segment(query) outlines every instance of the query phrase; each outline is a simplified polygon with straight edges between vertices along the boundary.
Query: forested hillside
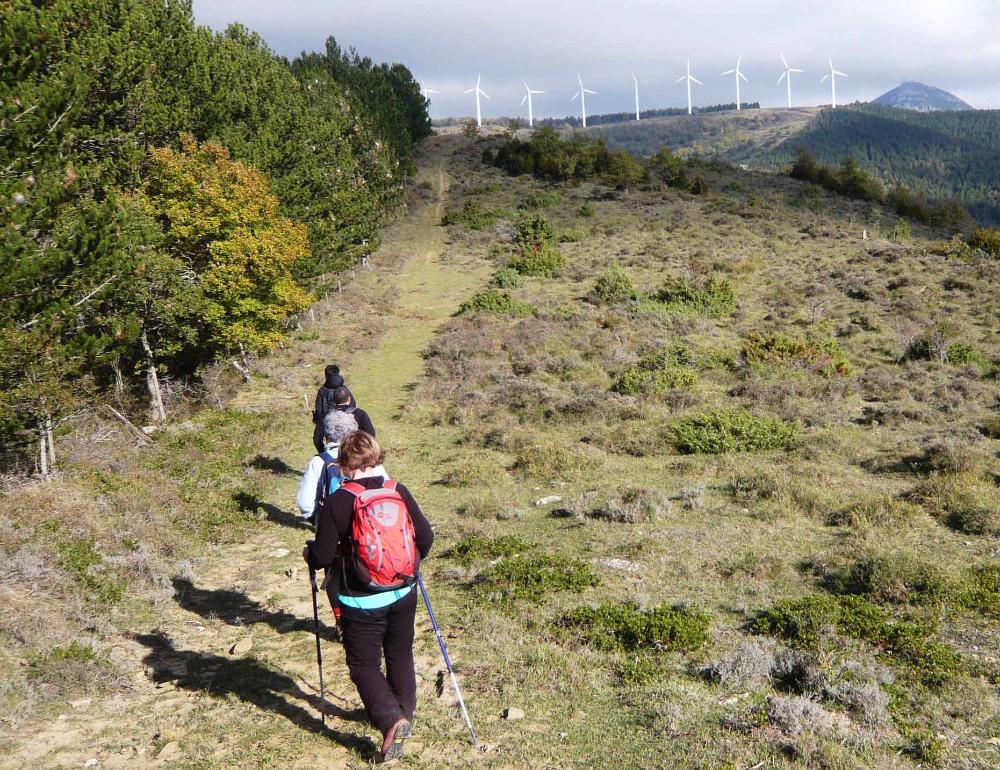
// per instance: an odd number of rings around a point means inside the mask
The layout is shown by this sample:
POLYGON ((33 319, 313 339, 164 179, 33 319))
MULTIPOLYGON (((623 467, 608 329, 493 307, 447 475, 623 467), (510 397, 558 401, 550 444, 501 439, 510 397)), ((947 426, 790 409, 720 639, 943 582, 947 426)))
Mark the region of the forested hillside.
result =
POLYGON ((800 145, 806 147, 820 162, 839 163, 846 157, 853 157, 866 169, 873 171, 889 185, 902 183, 933 200, 942 200, 957 196, 978 220, 989 223, 1000 222, 1000 111, 983 110, 924 113, 870 105, 859 105, 852 108, 822 111, 808 128, 761 157, 760 161, 770 166, 787 165, 800 145))
POLYGON ((274 54, 259 36, 236 24, 220 34, 194 24, 189 0, 17 0, 0 2, 0 276, 0 461, 22 465, 49 426, 109 396, 122 408, 135 408, 146 384, 160 419, 171 392, 161 382, 188 380, 224 356, 238 364, 276 344, 288 317, 304 308, 324 284, 316 278, 350 265, 377 246, 379 229, 400 197, 415 143, 431 132, 424 99, 406 66, 375 63, 328 40, 326 50, 289 61, 274 54))

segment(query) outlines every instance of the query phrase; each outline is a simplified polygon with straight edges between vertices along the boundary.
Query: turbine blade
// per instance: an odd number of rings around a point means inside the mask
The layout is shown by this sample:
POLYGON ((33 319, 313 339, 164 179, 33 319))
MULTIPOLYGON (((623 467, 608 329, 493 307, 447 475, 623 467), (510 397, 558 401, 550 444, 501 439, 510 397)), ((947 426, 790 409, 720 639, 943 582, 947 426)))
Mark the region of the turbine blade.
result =
POLYGON ((731 69, 721 73, 720 77, 721 76, 723 76, 730 75, 736 73, 736 69, 731 69))
POLYGON ((700 84, 698 85, 703 85, 703 83, 699 80, 693 76, 691 76, 691 80, 695 83, 700 84))
POLYGON ((542 90, 533 90, 535 91, 531 91, 531 93, 536 94, 542 94, 546 93, 542 90))
POLYGON ((783 64, 787 71, 788 67, 788 64, 786 59, 783 54, 782 52, 780 55, 783 64))
POLYGON ((821 83, 822 83, 826 82, 829 78, 830 77, 829 73, 825 75, 824 75, 820 82, 821 83))
POLYGON ((571 99, 571 101, 573 101, 577 99, 580 95, 580 93, 578 92, 576 93, 575 93, 571 99))
POLYGON ((489 95, 480 89, 479 92, 484 98, 489 99, 490 99, 489 95))
POLYGON ((476 89, 475 88, 471 88, 463 92, 465 94, 473 93, 476 89))
POLYGON ((527 101, 528 96, 526 93, 519 104, 522 105, 527 101))
POLYGON ((741 64, 742 59, 742 55, 741 54, 738 58, 738 63, 737 61, 736 69, 738 70, 741 64))
POLYGON ((686 76, 682 76, 675 81, 675 83, 679 83, 685 80, 687 76, 685 75, 686 76))
POLYGON ((833 71, 836 76, 845 77, 849 77, 849 75, 845 73, 837 71, 833 71))
POLYGON ((795 73, 803 73, 804 71, 803 69, 799 69, 793 68, 788 71, 795 73))
POLYGON ((778 80, 778 84, 780 85, 784 80, 787 75, 787 69, 786 71, 782 73, 778 80))
POLYGON ((522 79, 522 83, 524 86, 526 90, 530 92, 530 88, 524 79, 522 79))
POLYGON ((738 76, 745 82, 749 82, 748 78, 741 72, 737 72, 738 76))
POLYGON ((597 95, 597 92, 592 90, 586 89, 584 89, 584 92, 589 94, 596 95, 597 95))

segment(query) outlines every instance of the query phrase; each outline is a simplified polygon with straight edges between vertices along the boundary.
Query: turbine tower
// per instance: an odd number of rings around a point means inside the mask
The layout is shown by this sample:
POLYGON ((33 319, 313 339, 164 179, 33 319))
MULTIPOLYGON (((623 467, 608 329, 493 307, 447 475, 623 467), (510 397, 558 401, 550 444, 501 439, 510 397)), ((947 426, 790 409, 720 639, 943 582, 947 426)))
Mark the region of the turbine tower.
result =
POLYGON ((692 82, 703 85, 698 79, 691 75, 690 66, 690 61, 688 58, 687 65, 686 74, 677 79, 674 83, 680 83, 686 79, 687 83, 688 115, 693 114, 691 88, 691 84, 692 82))
POLYGON ((586 116, 585 95, 588 94, 597 95, 596 91, 591 90, 584 88, 581 77, 578 72, 578 77, 579 91, 573 96, 571 100, 575 100, 578 96, 581 101, 581 110, 582 126, 587 128, 586 116))
POLYGON ((801 69, 791 68, 782 52, 781 57, 785 70, 779 78, 778 82, 779 86, 784 79, 786 81, 787 89, 787 104, 789 109, 792 109, 791 83, 791 73, 803 73, 805 71, 801 69))
POLYGON ((634 82, 635 104, 635 111, 636 121, 640 120, 639 86, 639 80, 633 72, 632 74, 632 78, 634 82))
POLYGON ((735 75, 736 87, 736 107, 737 111, 741 110, 740 81, 748 82, 748 78, 743 74, 740 68, 742 59, 739 55, 736 67, 721 73, 722 76, 731 75, 735 75))
POLYGON ((824 76, 820 82, 822 83, 829 79, 831 83, 832 100, 831 104, 833 109, 835 109, 837 105, 836 98, 836 77, 847 77, 849 76, 845 73, 837 71, 832 63, 832 58, 829 58, 829 72, 824 76))
POLYGON ((491 98, 480 88, 481 78, 481 73, 477 75, 477 79, 475 87, 467 90, 463 93, 468 94, 474 92, 476 97, 476 114, 477 126, 481 127, 482 125, 480 97, 491 98))

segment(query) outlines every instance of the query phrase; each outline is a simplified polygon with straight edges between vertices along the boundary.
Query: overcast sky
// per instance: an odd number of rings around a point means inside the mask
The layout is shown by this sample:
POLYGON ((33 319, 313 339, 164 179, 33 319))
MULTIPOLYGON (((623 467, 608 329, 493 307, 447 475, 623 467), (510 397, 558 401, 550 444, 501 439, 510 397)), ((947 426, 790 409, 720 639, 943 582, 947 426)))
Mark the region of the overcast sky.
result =
POLYGON ((905 80, 915 80, 949 90, 978 108, 1000 108, 1000 0, 686 0, 504 0, 488 2, 461 0, 193 0, 197 20, 219 30, 237 20, 260 34, 277 52, 292 57, 304 50, 322 50, 327 35, 379 61, 401 61, 428 87, 442 92, 432 96, 432 116, 473 115, 473 96, 462 94, 482 72, 482 86, 492 99, 483 101, 484 116, 520 114, 521 78, 546 94, 534 98, 535 115, 575 114, 576 72, 597 95, 587 99, 588 114, 626 110, 633 107, 632 72, 640 79, 642 109, 686 105, 684 85, 675 83, 690 56, 693 74, 705 84, 693 87, 695 106, 736 100, 732 78, 719 76, 743 55, 743 100, 776 107, 785 103, 785 89, 776 83, 782 69, 779 54, 783 51, 791 66, 807 70, 792 81, 795 105, 829 104, 829 87, 819 83, 831 55, 836 67, 850 76, 838 82, 838 102, 871 99, 905 80))

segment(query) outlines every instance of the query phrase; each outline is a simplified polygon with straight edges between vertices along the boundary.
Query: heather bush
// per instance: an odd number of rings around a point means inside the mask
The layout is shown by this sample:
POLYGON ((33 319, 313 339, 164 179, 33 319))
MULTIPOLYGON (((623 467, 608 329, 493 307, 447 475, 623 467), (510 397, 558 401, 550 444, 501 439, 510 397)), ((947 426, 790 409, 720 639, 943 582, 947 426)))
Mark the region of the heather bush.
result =
POLYGON ((523 278, 519 272, 511 268, 501 268, 493 273, 488 284, 494 288, 503 290, 508 289, 515 289, 521 287, 524 282, 523 278))
POLYGON ((908 499, 920 505, 929 513, 953 529, 970 534, 1000 534, 1000 490, 992 479, 973 473, 965 472, 934 476, 921 483, 907 494, 908 499))
POLYGON ((595 607, 581 607, 566 614, 557 623, 582 642, 601 650, 622 651, 652 650, 667 651, 676 650, 689 651, 699 648, 708 638, 709 619, 707 614, 698 608, 678 606, 665 606, 644 610, 631 603, 607 602, 595 607))
POLYGON ((713 408, 691 415, 676 423, 672 427, 675 446, 680 452, 714 454, 744 451, 763 451, 777 449, 793 449, 802 443, 802 430, 800 425, 775 418, 761 417, 740 409, 713 408))
POLYGON ((498 289, 487 289, 476 294, 460 306, 459 315, 478 312, 509 316, 522 317, 533 315, 535 310, 530 304, 514 299, 509 292, 498 289))
POLYGON ((635 287, 627 272, 618 266, 614 266, 604 271, 595 283, 594 294, 599 301, 605 304, 615 304, 624 302, 634 299, 637 295, 635 287))
POLYGON ((767 335, 757 332, 752 332, 744 337, 741 353, 742 360, 747 364, 778 365, 797 364, 806 366, 824 376, 847 375, 852 372, 852 367, 839 342, 833 339, 811 340, 776 334, 767 335))
POLYGON ((589 564, 576 559, 560 555, 535 554, 521 553, 502 560, 483 573, 478 588, 489 595, 505 601, 522 600, 541 601, 547 594, 562 591, 579 593, 588 588, 599 585, 600 579, 589 564))
POLYGON ((699 313, 714 318, 731 315, 736 309, 735 291, 728 281, 714 277, 710 277, 696 285, 683 278, 674 278, 667 281, 663 287, 650 295, 650 300, 666 308, 699 313))

